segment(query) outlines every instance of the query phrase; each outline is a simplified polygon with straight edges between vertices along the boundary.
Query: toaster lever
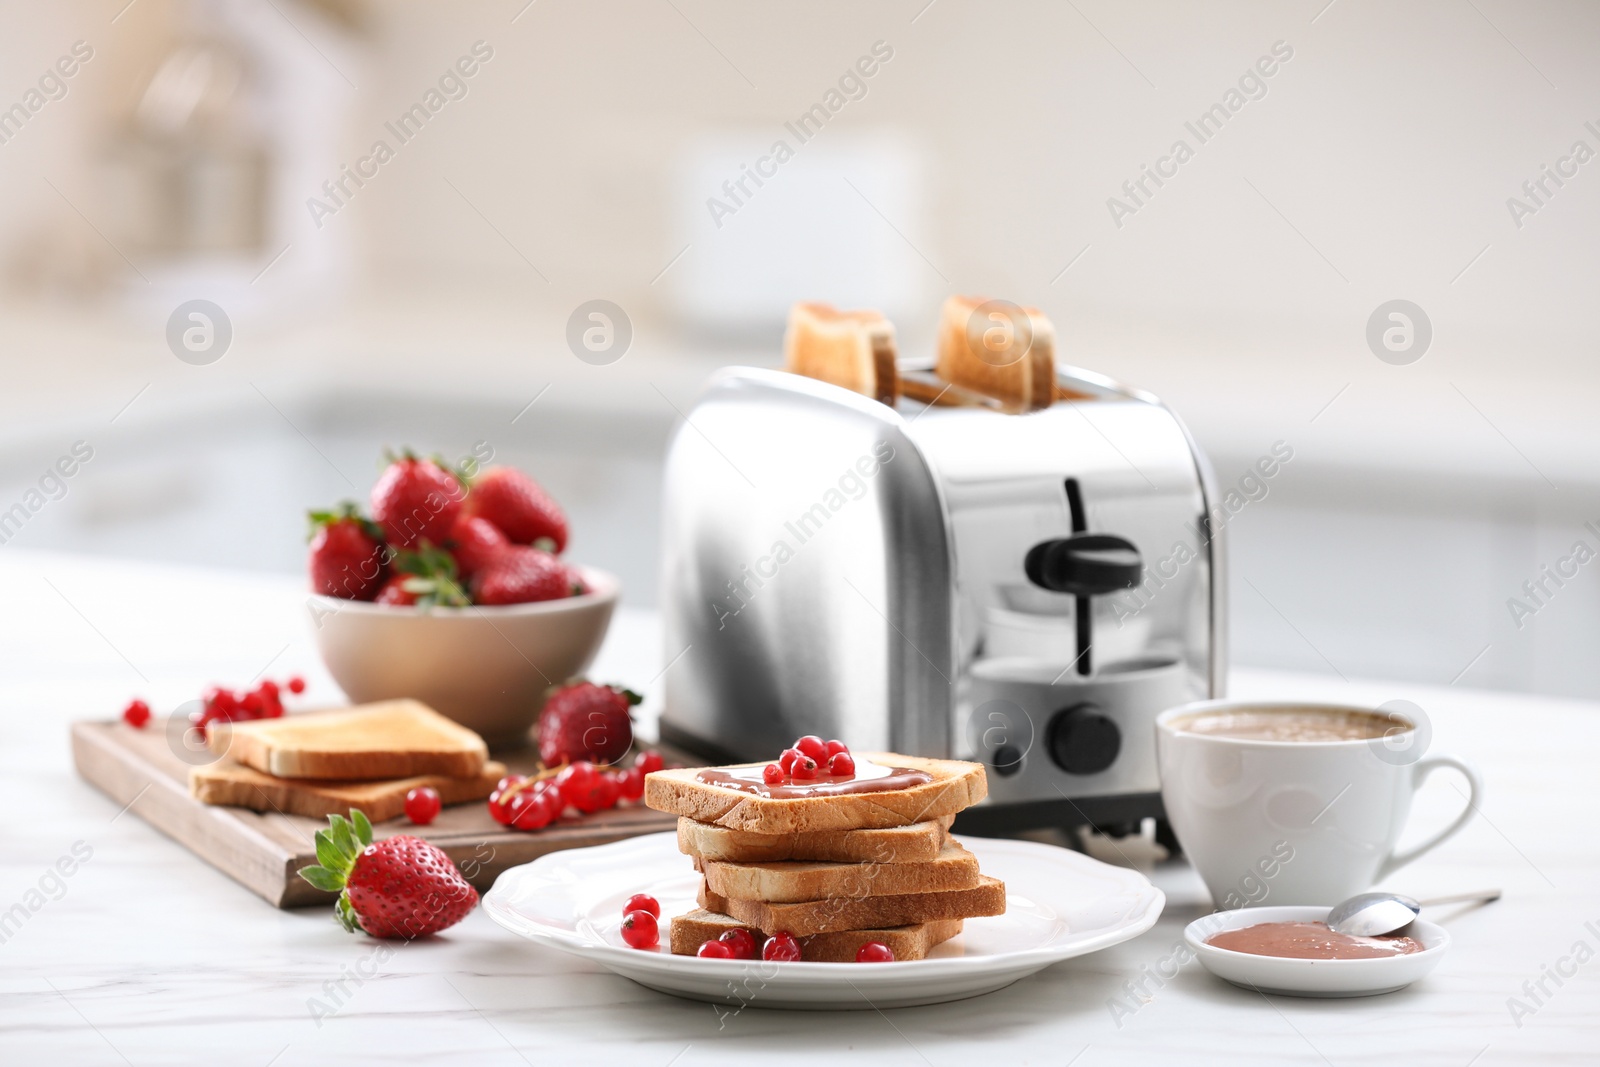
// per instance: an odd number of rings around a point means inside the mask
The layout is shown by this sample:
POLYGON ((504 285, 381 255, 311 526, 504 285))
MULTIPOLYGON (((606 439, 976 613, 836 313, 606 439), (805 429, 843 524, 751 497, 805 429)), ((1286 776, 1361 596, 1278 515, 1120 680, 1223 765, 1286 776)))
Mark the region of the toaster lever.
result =
POLYGON ((1040 542, 1030 549, 1025 559, 1025 572, 1030 581, 1044 589, 1080 596, 1099 595, 1137 586, 1142 578, 1142 560, 1136 547, 1125 539, 1114 535, 1079 533, 1068 537, 1040 542))

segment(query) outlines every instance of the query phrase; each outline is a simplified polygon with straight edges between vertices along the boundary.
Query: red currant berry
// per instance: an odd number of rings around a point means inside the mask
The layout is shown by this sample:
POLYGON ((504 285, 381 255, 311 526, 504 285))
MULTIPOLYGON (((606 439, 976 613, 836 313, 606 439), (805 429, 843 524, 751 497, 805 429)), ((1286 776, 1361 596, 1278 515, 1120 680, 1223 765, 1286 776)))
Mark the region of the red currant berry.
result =
POLYGON ((596 811, 611 808, 616 805, 621 795, 620 775, 607 773, 598 776, 596 780, 594 800, 598 805, 596 811))
POLYGON ((499 792, 491 795, 487 805, 489 813, 494 821, 501 825, 508 825, 511 820, 511 814, 508 802, 502 802, 502 798, 499 792))
POLYGON ((622 773, 620 780, 621 792, 621 799, 635 801, 642 799, 644 792, 644 773, 636 766, 622 773))
POLYGON ((413 824, 422 825, 430 824, 441 810, 441 799, 438 792, 433 788, 424 786, 409 790, 405 798, 404 810, 407 817, 413 824))
POLYGON ((525 780, 524 776, 519 774, 508 774, 500 779, 495 786, 496 792, 503 792, 513 785, 517 785, 525 780))
POLYGON ((560 790, 554 785, 547 782, 535 787, 535 793, 542 798, 551 814, 552 821, 562 815, 568 806, 560 790))
POLYGON ((703 958, 728 959, 734 958, 732 948, 725 943, 717 940, 709 940, 701 944, 696 955, 703 958))
POLYGON ((152 713, 147 703, 141 699, 133 699, 125 708, 122 713, 123 719, 132 727, 142 729, 150 719, 152 713))
POLYGON ((718 940, 729 946, 733 954, 733 958, 746 960, 754 958, 758 947, 754 935, 747 929, 732 929, 723 933, 718 940))
POLYGON ((514 829, 526 831, 541 829, 551 821, 552 815, 550 807, 544 797, 533 791, 525 791, 513 795, 510 805, 511 817, 510 824, 514 829))
POLYGON ((875 941, 869 941, 860 946, 856 954, 856 963, 872 963, 893 962, 895 958, 892 949, 883 942, 875 941))
POLYGON ((555 778, 555 784, 560 789, 563 800, 569 805, 579 807, 578 798, 592 790, 596 772, 595 764, 587 761, 577 761, 562 770, 555 778))
POLYGON ((624 914, 636 911, 642 911, 647 912, 657 919, 660 915, 660 904, 652 895, 641 893, 632 896, 628 899, 623 908, 624 914))
POLYGON ((292 676, 287 683, 287 689, 292 693, 297 695, 303 693, 306 688, 306 683, 302 677, 296 676, 292 676))
POLYGON ((852 756, 847 752, 841 752, 832 756, 828 765, 828 771, 830 775, 838 777, 849 777, 855 774, 855 763, 852 756))
POLYGON ((781 767, 777 764, 767 764, 763 770, 763 781, 769 785, 776 785, 782 783, 786 776, 785 773, 781 767))
POLYGON ((644 750, 636 759, 634 766, 641 769, 646 774, 664 769, 664 758, 657 750, 644 750))
POLYGON ((656 915, 644 910, 635 910, 627 913, 623 919, 621 929, 623 940, 631 947, 637 949, 651 949, 659 946, 659 929, 656 915))
POLYGON ((793 747, 801 753, 820 763, 825 762, 828 754, 826 745, 822 739, 815 735, 806 735, 796 741, 793 747))
POLYGON ((794 761, 799 758, 801 754, 796 749, 788 748, 781 753, 778 763, 780 768, 787 777, 791 772, 794 761))
POLYGON ((841 752, 849 752, 848 747, 841 741, 835 739, 826 741, 826 753, 829 758, 841 752))
POLYGON ((264 698, 274 698, 280 696, 280 688, 277 683, 270 680, 263 680, 258 686, 256 691, 264 698))
POLYGON ((761 959, 771 961, 798 961, 801 957, 800 945, 793 935, 785 931, 780 931, 766 940, 761 951, 761 959))
POLYGON ((791 769, 791 777, 797 781, 809 781, 818 777, 819 769, 817 761, 808 756, 802 755, 794 763, 791 769))

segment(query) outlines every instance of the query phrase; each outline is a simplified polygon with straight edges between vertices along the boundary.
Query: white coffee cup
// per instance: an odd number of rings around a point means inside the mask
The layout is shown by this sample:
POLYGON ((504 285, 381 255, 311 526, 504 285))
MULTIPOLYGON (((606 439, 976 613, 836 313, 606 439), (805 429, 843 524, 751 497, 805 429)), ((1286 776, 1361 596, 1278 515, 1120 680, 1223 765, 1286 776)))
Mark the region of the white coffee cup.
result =
POLYGON ((1341 705, 1286 702, 1258 703, 1217 700, 1186 704, 1161 713, 1156 722, 1156 749, 1164 805, 1176 836, 1221 909, 1260 905, 1331 905, 1363 891, 1454 835, 1477 811, 1484 791, 1480 774, 1472 764, 1450 755, 1425 756, 1426 738, 1414 715, 1341 705), (1235 713, 1384 716, 1390 724, 1383 736, 1341 740, 1264 740, 1182 729, 1205 716, 1235 713), (1471 791, 1462 813, 1444 829, 1404 852, 1395 851, 1418 787, 1434 770, 1451 767, 1464 775, 1471 791))

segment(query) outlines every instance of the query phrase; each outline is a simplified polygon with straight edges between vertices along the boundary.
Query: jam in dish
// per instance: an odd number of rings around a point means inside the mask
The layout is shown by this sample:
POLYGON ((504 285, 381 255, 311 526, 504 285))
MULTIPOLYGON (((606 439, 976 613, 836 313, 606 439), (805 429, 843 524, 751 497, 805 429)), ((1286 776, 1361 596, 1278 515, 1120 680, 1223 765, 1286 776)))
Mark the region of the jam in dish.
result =
POLYGON ((768 798, 785 799, 832 796, 857 793, 877 792, 911 788, 932 782, 932 775, 915 769, 887 767, 864 759, 855 759, 853 775, 840 777, 824 775, 808 780, 787 780, 772 784, 764 780, 762 766, 710 768, 699 771, 696 777, 699 782, 737 790, 768 798))
POLYGON ((1320 960, 1381 958, 1422 952, 1425 946, 1410 936, 1361 937, 1335 932, 1323 922, 1270 922, 1222 932, 1207 939, 1206 943, 1219 948, 1265 956, 1320 960))

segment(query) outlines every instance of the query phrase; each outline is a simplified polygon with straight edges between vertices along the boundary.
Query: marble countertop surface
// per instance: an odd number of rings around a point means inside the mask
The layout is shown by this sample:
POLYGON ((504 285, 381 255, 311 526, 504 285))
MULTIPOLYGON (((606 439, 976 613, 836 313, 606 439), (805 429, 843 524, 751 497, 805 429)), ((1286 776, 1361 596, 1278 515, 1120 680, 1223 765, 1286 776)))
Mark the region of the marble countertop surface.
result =
MULTIPOLYGON (((1455 688, 1235 670, 1234 695, 1416 702, 1433 721, 1435 751, 1456 751, 1480 763, 1489 787, 1480 817, 1434 854, 1397 874, 1388 887, 1420 896, 1499 885, 1505 899, 1480 909, 1440 909, 1456 945, 1432 976, 1403 992, 1363 1000, 1322 1001, 1262 996, 1221 983, 1192 962, 1167 981, 1148 977, 1211 902, 1191 868, 1134 839, 1095 849, 1104 858, 1140 866, 1169 897, 1163 918, 1139 939, 1060 964, 995 994, 936 1007, 813 1014, 748 1008, 726 1019, 709 1005, 672 998, 507 934, 478 911, 442 936, 379 954, 377 942, 344 933, 323 908, 277 911, 167 838, 75 776, 66 733, 73 719, 114 716, 129 697, 142 694, 161 712, 197 695, 203 684, 303 672, 313 698, 338 699, 315 656, 298 580, 4 550, 0 554, 6 608, 0 628, 0 1061, 9 1064, 222 1064, 257 1067, 343 1062, 484 1064, 623 1063, 636 1067, 843 1061, 888 1065, 1029 1064, 1422 1064, 1446 1067, 1597 1062, 1600 1052, 1600 785, 1600 705, 1455 688)), ((593 675, 644 687, 661 669, 652 615, 621 612, 593 675)), ((1440 824, 1463 802, 1455 781, 1440 773, 1422 790, 1412 819, 1416 835, 1440 824)))

